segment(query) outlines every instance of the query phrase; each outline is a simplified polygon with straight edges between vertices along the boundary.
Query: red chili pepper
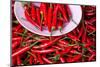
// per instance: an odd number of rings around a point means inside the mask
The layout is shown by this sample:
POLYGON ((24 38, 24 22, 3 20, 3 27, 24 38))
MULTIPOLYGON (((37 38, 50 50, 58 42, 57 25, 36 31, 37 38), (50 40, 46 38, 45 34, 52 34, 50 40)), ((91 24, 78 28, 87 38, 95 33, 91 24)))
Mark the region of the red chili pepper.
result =
POLYGON ((19 24, 17 26, 13 28, 13 31, 17 32, 22 26, 19 24))
POLYGON ((80 30, 78 37, 79 39, 81 37, 84 31, 83 27, 81 27, 80 30))
POLYGON ((50 6, 48 10, 48 16, 47 23, 49 24, 47 24, 49 32, 51 32, 51 27, 52 19, 53 11, 53 7, 51 3, 50 6))
POLYGON ((39 64, 44 64, 44 63, 40 54, 37 54, 39 62, 41 63, 39 64))
POLYGON ((93 54, 89 57, 88 61, 94 60, 93 59, 95 56, 95 54, 93 54))
POLYGON ((63 21, 59 20, 58 21, 58 28, 60 31, 61 33, 63 26, 63 21))
POLYGON ((62 48, 58 46, 51 46, 55 49, 61 50, 62 48))
POLYGON ((60 57, 60 61, 63 63, 65 63, 65 59, 62 57, 60 57))
POLYGON ((42 44, 38 46, 34 46, 32 47, 33 49, 46 48, 51 46, 52 45, 62 37, 63 36, 61 36, 57 38, 51 41, 50 41, 47 43, 42 44))
POLYGON ((88 12, 90 13, 85 13, 86 16, 92 16, 96 14, 95 12, 90 12, 92 13, 88 12))
POLYGON ((42 32, 42 25, 40 17, 40 12, 39 8, 36 8, 36 10, 37 22, 40 26, 41 29, 40 29, 42 32))
POLYGON ((67 62, 76 62, 83 56, 80 54, 77 55, 72 58, 72 57, 67 58, 67 62))
POLYGON ((42 56, 42 58, 46 63, 50 64, 54 63, 45 57, 43 56, 42 56))
POLYGON ((73 35, 74 34, 68 33, 67 36, 72 39, 76 41, 79 41, 79 38, 78 37, 73 35))
POLYGON ((21 58, 20 60, 20 56, 15 57, 17 58, 17 65, 21 65, 22 63, 21 58))
POLYGON ((82 37, 82 43, 85 43, 86 42, 87 34, 86 33, 88 32, 84 31, 82 37))
POLYGON ((50 41, 47 39, 41 39, 37 41, 41 43, 46 43, 50 41))
POLYGON ((12 57, 18 56, 19 55, 31 49, 29 48, 31 47, 27 46, 23 48, 16 52, 12 54, 12 57))
POLYGON ((51 31, 54 31, 57 27, 56 28, 57 22, 57 16, 58 6, 57 4, 56 8, 54 8, 53 16, 51 28, 51 31))
POLYGON ((66 11, 67 11, 67 15, 68 15, 71 20, 72 18, 72 14, 70 9, 68 5, 65 5, 66 11))
POLYGON ((12 41, 21 41, 22 39, 22 37, 16 37, 12 38, 12 41))
POLYGON ((88 20, 85 20, 88 24, 92 24, 92 26, 94 22, 95 24, 96 20, 96 17, 94 17, 88 20))
POLYGON ((87 29, 92 29, 90 30, 96 31, 96 27, 95 27, 91 25, 87 25, 87 29))
POLYGON ((87 37, 86 44, 83 46, 86 48, 90 47, 92 44, 92 43, 89 37, 87 37))
POLYGON ((41 3, 40 8, 40 13, 43 15, 44 19, 44 24, 47 25, 47 8, 46 3, 41 3))
POLYGON ((59 40, 58 42, 64 45, 68 45, 68 41, 63 40, 59 40))
POLYGON ((73 49, 73 50, 70 51, 70 53, 75 54, 79 54, 79 52, 78 51, 73 49))
POLYGON ((35 40, 27 40, 26 43, 31 43, 37 41, 35 40))
POLYGON ((31 3, 30 2, 31 10, 31 16, 33 21, 36 21, 36 11, 35 6, 31 3))
POLYGON ((12 65, 16 65, 16 59, 17 61, 16 57, 14 58, 12 58, 12 65))
POLYGON ((32 24, 36 26, 37 28, 41 30, 41 28, 37 23, 33 21, 29 13, 28 8, 29 7, 26 7, 24 12, 25 14, 26 19, 32 24))
POLYGON ((12 49, 13 49, 20 45, 20 41, 16 41, 12 43, 12 49))
POLYGON ((66 12, 63 5, 58 4, 59 9, 62 14, 64 19, 65 19, 66 22, 68 22, 68 18, 66 14, 66 12))
POLYGON ((72 46, 69 46, 64 49, 66 50, 61 50, 63 51, 59 54, 64 54, 69 52, 72 48, 72 46))
POLYGON ((33 59, 34 63, 35 64, 36 64, 38 59, 38 56, 37 58, 36 53, 32 52, 32 54, 34 61, 33 59))
POLYGON ((77 54, 79 55, 74 56, 73 60, 76 61, 77 61, 83 56, 81 54, 77 54))
POLYGON ((79 45, 77 45, 73 46, 74 49, 78 49, 79 47, 79 45))
POLYGON ((86 49, 91 53, 95 52, 89 47, 86 49))
POLYGON ((63 57, 62 56, 59 51, 56 50, 56 55, 58 55, 60 54, 60 57, 61 58, 59 58, 62 63, 66 62, 65 61, 63 57))
POLYGON ((30 55, 29 62, 29 64, 33 64, 33 58, 34 60, 33 56, 30 55))
POLYGON ((66 11, 70 22, 71 19, 73 22, 74 23, 77 25, 76 21, 73 20, 73 16, 71 11, 68 5, 65 5, 66 11))
POLYGON ((49 49, 41 50, 33 50, 32 48, 32 52, 36 53, 43 54, 54 52, 55 52, 55 49, 51 49, 53 48, 49 49))
POLYGON ((72 32, 72 34, 75 34, 73 35, 78 36, 77 30, 75 28, 72 32))
POLYGON ((18 51, 12 54, 12 57, 14 57, 24 53, 29 50, 30 50, 30 48, 36 44, 38 43, 36 41, 35 43, 29 46, 26 46, 21 49, 18 51))
POLYGON ((96 8, 95 6, 87 6, 83 9, 85 9, 85 12, 93 12, 97 9, 96 8))
POLYGON ((90 19, 89 22, 91 23, 96 22, 96 17, 94 17, 90 19))
POLYGON ((72 57, 69 57, 65 60, 70 63, 70 62, 74 62, 72 57))

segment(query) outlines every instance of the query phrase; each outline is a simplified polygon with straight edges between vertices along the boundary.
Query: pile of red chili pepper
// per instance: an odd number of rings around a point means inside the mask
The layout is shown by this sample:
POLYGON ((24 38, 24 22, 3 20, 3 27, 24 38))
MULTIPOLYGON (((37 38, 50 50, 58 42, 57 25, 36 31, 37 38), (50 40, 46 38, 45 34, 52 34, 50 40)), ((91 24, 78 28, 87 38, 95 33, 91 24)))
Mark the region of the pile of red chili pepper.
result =
MULTIPOLYGON (((26 29, 21 26, 16 19, 14 15, 12 17, 12 49, 12 55, 11 53, 12 59, 12 66, 27 65, 32 65, 49 64, 54 64, 65 63, 82 62, 86 62, 95 61, 96 59, 96 7, 94 6, 80 6, 82 7, 83 15, 82 19, 80 23, 77 28, 76 28, 72 31, 66 34, 61 36, 52 37, 51 36, 52 40, 48 37, 46 36, 42 36, 32 33, 26 29)), ((52 10, 52 8, 50 6, 48 10, 52 10)), ((37 12, 38 12, 39 8, 36 8, 37 12)), ((55 13, 51 16, 55 17, 55 13)), ((55 4, 51 4, 55 6, 52 7, 56 7, 55 4)), ((43 10, 46 7, 42 7, 43 10)), ((46 19, 48 17, 44 18, 46 19)), ((33 12, 32 14, 34 14, 33 12)), ((38 13, 36 14, 38 15, 38 13)), ((46 16, 48 15, 44 15, 46 16)), ((48 5, 49 7, 49 4, 48 5)), ((34 19, 35 21, 35 18, 34 19)))
POLYGON ((50 32, 51 32, 58 29, 58 31, 59 29, 61 33, 61 29, 62 30, 64 26, 68 24, 72 15, 71 12, 71 11, 68 5, 61 4, 57 4, 45 3, 40 3, 40 5, 38 8, 35 4, 34 6, 34 3, 27 3, 29 4, 24 4, 24 13, 26 18, 29 22, 35 26, 40 30, 42 31, 42 30, 46 29, 50 32))

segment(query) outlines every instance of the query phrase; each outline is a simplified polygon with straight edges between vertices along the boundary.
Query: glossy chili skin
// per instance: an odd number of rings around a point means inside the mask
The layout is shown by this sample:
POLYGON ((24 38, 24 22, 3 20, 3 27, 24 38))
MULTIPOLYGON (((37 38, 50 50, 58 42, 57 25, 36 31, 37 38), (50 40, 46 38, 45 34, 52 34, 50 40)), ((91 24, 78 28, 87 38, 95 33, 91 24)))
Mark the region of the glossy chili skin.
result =
MULTIPOLYGON (((32 33, 29 31, 25 33, 24 32, 25 29, 21 25, 14 23, 13 29, 12 46, 12 64, 16 66, 16 65, 20 66, 21 65, 35 65, 48 64, 52 64, 67 63, 80 62, 95 61, 96 57, 96 38, 95 40, 96 34, 96 26, 95 7, 87 7, 86 10, 83 11, 84 15, 87 18, 84 18, 85 21, 80 22, 80 24, 73 30, 69 32, 62 37, 63 36, 51 36, 52 39, 51 39, 47 36, 43 36, 32 33), (38 42, 35 44, 33 43, 38 42), (83 24, 84 22, 84 26, 83 24), (22 35, 19 35, 20 34, 22 35)), ((31 7, 27 8, 26 13, 27 17, 26 18, 31 19, 32 22, 35 21, 37 22, 35 23, 39 25, 35 27, 37 27, 40 26, 40 30, 40 31, 44 31, 44 27, 47 27, 48 32, 54 32, 60 28, 58 27, 62 28, 63 31, 63 26, 66 20, 66 17, 67 15, 70 20, 73 15, 70 10, 69 10, 70 8, 68 4, 67 6, 67 10, 66 9, 66 4, 60 4, 60 7, 61 8, 57 7, 59 4, 53 4, 52 2, 52 6, 51 8, 50 3, 42 3, 47 6, 43 7, 41 7, 33 6, 36 8, 32 10, 34 10, 37 12, 35 14, 34 11, 33 12, 33 18, 37 19, 36 20, 32 19, 31 10, 29 9, 33 9, 31 7), (56 13, 56 17, 53 16, 54 12, 56 13), (47 19, 45 23, 45 15, 46 17, 47 19), (60 17, 59 15, 59 11, 61 15, 60 17), (46 11, 47 15, 44 13, 46 11), (58 24, 62 22, 64 23, 60 24, 58 24), (53 31, 52 28, 52 27, 54 27, 53 31), (56 20, 54 19, 52 18, 56 18, 56 20), (51 26, 49 26, 50 24, 51 22, 51 26), (42 15, 41 13, 42 10, 42 15), (68 10, 69 12, 67 13, 68 10), (61 22, 58 21, 60 20, 61 22), (43 9, 47 9, 45 10, 43 9), (66 12, 66 16, 65 15, 66 12), (43 19, 42 17, 43 15, 43 19), (54 21, 54 25, 53 23, 54 21), (42 28, 41 26, 42 25, 42 28), (52 26, 53 25, 55 26, 52 26)), ((58 31, 61 33, 62 35, 62 32, 58 31)), ((27 19, 25 20, 29 21, 27 19)), ((83 7, 82 10, 84 9, 83 7)), ((83 18, 82 19, 83 21, 83 18)))
POLYGON ((58 5, 54 8, 53 16, 51 29, 52 31, 56 29, 57 27, 56 28, 57 22, 57 17, 58 5))
POLYGON ((30 23, 34 25, 39 29, 41 29, 39 25, 35 22, 34 22, 30 16, 29 11, 27 6, 25 6, 25 11, 24 11, 26 19, 29 21, 30 21, 30 23))
POLYGON ((48 17, 47 21, 48 25, 47 24, 49 32, 51 32, 51 27, 52 21, 53 11, 53 7, 51 3, 50 6, 48 10, 48 17))

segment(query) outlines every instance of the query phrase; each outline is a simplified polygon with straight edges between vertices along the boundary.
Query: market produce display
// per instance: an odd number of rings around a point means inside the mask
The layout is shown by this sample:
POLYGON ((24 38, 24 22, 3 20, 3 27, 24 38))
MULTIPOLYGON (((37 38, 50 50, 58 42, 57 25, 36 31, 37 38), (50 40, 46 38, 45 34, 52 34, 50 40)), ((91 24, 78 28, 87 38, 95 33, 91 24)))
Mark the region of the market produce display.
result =
MULTIPOLYGON (((96 59, 96 6, 87 6, 81 5, 82 9, 82 13, 83 13, 81 21, 79 25, 72 31, 64 35, 60 36, 43 36, 35 34, 22 27, 19 23, 14 14, 12 14, 12 55, 11 53, 12 61, 12 66, 30 65, 35 65, 52 64, 69 63, 82 62, 86 62, 95 61, 96 59)), ((68 9, 68 5, 64 4, 46 3, 41 3, 40 7, 37 7, 35 6, 31 3, 27 4, 24 4, 25 11, 25 15, 28 21, 34 25, 39 29, 42 31, 43 29, 43 27, 47 27, 48 31, 54 31, 59 28, 60 32, 62 28, 63 30, 63 25, 67 23, 71 19, 72 15, 69 8, 68 9), (64 22, 65 21, 67 22, 64 22)), ((13 5, 12 7, 12 13, 13 11, 13 5)), ((14 3, 13 1, 12 6, 14 3)))

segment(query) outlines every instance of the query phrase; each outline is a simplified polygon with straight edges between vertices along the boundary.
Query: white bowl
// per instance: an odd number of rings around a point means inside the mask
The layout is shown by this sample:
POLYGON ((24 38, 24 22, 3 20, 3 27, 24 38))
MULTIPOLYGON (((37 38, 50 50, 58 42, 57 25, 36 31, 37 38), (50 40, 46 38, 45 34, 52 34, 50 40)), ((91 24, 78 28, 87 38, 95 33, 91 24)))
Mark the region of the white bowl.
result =
MULTIPOLYGON (((47 30, 40 31, 39 29, 38 29, 28 21, 25 20, 26 18, 24 14, 24 8, 22 7, 22 3, 20 2, 15 2, 14 7, 14 12, 17 19, 21 25, 30 31, 36 34, 46 36, 50 36, 51 33, 47 30), (22 19, 23 18, 25 19, 22 19)), ((62 34, 59 30, 53 31, 52 36, 59 36, 67 33, 71 31, 77 27, 80 22, 82 15, 82 10, 80 6, 78 5, 69 5, 70 8, 73 16, 73 20, 78 24, 75 24, 71 19, 69 23, 70 24, 65 25, 65 26, 62 31, 62 34)), ((35 4, 36 4, 36 3, 35 2, 35 4)))

